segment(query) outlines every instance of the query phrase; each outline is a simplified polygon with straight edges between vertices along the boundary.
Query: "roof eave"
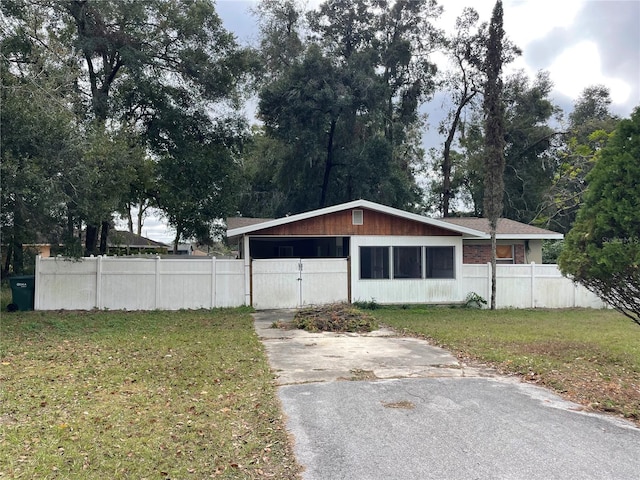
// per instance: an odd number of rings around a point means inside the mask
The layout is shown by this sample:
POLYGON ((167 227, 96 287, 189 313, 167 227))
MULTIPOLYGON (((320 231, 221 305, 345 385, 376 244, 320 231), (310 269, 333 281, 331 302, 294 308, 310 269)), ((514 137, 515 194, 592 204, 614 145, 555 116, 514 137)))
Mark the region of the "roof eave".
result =
POLYGON ((559 233, 551 233, 547 234, 546 233, 542 234, 497 234, 495 239, 508 240, 560 240, 564 239, 564 235, 559 233))

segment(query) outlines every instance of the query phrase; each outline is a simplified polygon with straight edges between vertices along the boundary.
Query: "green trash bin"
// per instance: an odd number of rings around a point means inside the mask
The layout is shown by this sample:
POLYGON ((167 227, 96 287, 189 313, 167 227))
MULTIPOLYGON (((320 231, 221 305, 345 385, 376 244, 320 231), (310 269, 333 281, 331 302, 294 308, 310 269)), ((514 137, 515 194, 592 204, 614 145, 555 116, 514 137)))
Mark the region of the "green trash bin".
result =
POLYGON ((25 311, 34 309, 35 277, 32 275, 26 275, 22 276, 15 276, 9 278, 12 295, 12 304, 8 306, 10 310, 16 310, 25 311))

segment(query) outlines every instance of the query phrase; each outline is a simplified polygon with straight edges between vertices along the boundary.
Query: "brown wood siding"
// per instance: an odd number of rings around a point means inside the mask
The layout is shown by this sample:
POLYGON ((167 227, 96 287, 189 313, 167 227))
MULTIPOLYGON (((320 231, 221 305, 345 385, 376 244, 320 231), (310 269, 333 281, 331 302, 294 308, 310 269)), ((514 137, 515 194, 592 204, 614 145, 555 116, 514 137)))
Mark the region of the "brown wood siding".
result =
POLYGON ((352 225, 352 209, 347 210, 302 220, 292 223, 253 232, 252 235, 297 236, 338 236, 361 235, 428 236, 459 236, 459 233, 445 229, 371 210, 363 209, 363 225, 352 225))

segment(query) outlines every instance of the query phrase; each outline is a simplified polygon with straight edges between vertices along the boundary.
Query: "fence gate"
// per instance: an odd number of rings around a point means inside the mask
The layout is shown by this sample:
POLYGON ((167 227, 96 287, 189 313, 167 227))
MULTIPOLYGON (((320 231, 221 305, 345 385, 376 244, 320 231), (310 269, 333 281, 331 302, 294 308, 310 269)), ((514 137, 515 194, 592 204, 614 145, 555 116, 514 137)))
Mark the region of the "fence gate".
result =
POLYGON ((264 259, 252 261, 252 306, 257 309, 297 308, 305 305, 322 304, 344 301, 348 301, 348 258, 303 259, 299 258, 280 258, 278 259, 264 259))

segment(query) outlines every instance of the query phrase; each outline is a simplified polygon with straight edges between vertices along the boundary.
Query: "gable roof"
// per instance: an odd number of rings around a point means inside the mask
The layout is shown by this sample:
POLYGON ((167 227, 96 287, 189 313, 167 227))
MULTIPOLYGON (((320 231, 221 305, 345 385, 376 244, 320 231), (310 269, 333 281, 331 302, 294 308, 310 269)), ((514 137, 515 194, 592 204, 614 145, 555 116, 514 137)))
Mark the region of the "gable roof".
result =
MULTIPOLYGON (((349 202, 276 219, 269 219, 238 217, 227 218, 227 237, 230 238, 263 230, 274 227, 354 208, 364 208, 451 231, 461 234, 466 238, 490 239, 490 232, 488 219, 475 217, 449 217, 441 219, 435 219, 365 200, 357 200, 349 202)), ((558 233, 529 225, 509 219, 499 219, 496 238, 501 239, 562 239, 563 235, 558 233)))
POLYGON ((467 235, 473 237, 486 238, 486 233, 471 229, 467 227, 446 223, 440 220, 434 219, 365 200, 356 200, 349 202, 276 219, 256 219, 264 221, 253 222, 252 219, 246 219, 243 226, 241 222, 237 222, 238 216, 227 220, 228 224, 227 235, 230 238, 259 231, 270 228, 316 217, 354 208, 364 208, 409 220, 451 231, 460 234, 467 235))
MULTIPOLYGON (((449 217, 441 219, 434 219, 402 210, 365 200, 356 200, 349 202, 276 219, 234 217, 227 219, 227 237, 230 238, 263 230, 274 227, 354 208, 364 208, 452 231, 462 235, 467 238, 490 239, 489 219, 474 217, 449 217)), ((508 219, 500 218, 498 222, 496 238, 501 239, 563 239, 562 234, 508 219)))
MULTIPOLYGON (((563 239, 562 234, 505 218, 500 218, 497 225, 496 238, 499 239, 563 239)), ((446 217, 441 220, 454 225, 462 226, 483 232, 490 236, 490 229, 489 220, 485 218, 473 217, 446 217)))

